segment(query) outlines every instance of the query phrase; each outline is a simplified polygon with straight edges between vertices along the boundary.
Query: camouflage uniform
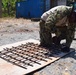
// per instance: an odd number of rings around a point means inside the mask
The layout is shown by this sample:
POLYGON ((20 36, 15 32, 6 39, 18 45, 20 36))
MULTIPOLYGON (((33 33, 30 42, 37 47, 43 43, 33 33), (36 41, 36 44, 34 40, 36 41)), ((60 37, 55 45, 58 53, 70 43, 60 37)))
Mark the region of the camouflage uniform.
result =
POLYGON ((50 13, 46 20, 47 21, 40 20, 40 41, 42 45, 45 45, 50 46, 51 45, 53 41, 52 42, 52 37, 51 33, 55 33, 58 38, 59 36, 61 40, 64 39, 66 39, 66 45, 70 47, 70 45, 74 37, 75 27, 75 25, 70 23, 66 24, 67 23, 57 26, 56 27, 56 23, 60 21, 59 20, 63 19, 65 17, 69 16, 69 15, 71 12, 72 8, 70 6, 69 8, 66 6, 60 6, 62 7, 58 7, 58 8, 53 11, 55 12, 50 13))

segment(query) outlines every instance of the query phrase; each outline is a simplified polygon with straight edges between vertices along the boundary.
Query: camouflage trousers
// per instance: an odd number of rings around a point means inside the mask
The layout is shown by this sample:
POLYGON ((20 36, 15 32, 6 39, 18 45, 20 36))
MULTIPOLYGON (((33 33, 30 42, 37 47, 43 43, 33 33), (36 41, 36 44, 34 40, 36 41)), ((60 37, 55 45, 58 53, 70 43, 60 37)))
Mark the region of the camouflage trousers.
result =
MULTIPOLYGON (((61 39, 59 40, 66 39, 66 44, 69 48, 71 44, 74 37, 75 31, 75 24, 72 24, 72 25, 61 27, 56 27, 56 30, 58 30, 53 33, 57 34, 55 35, 61 39), (71 26, 72 26, 72 27, 71 28, 71 26)), ((40 35, 40 42, 42 45, 51 46, 51 45, 53 42, 52 37, 52 33, 53 32, 50 27, 50 30, 47 30, 45 27, 45 22, 41 20, 40 21, 40 25, 39 23, 40 27, 40 33, 39 31, 40 35)))
POLYGON ((40 33, 39 31, 40 35, 40 44, 46 46, 51 46, 52 42, 52 36, 50 31, 45 28, 45 22, 42 20, 40 20, 40 25, 39 23, 40 27, 40 33))

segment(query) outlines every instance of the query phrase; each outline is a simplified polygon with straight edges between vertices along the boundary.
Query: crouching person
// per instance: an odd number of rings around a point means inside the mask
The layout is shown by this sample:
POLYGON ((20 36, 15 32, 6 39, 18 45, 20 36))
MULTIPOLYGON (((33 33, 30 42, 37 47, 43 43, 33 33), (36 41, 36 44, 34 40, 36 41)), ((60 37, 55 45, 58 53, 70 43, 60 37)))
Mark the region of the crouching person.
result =
POLYGON ((67 50, 65 51, 69 51, 69 48, 71 44, 74 37, 75 29, 75 23, 70 21, 70 18, 73 13, 73 7, 72 7, 61 5, 62 6, 57 6, 44 13, 41 17, 40 24, 40 44, 43 46, 50 47, 53 43, 59 46, 61 46, 60 43, 60 42, 62 39, 66 39, 66 46, 67 50), (52 33, 55 33, 55 37, 52 37, 52 33))

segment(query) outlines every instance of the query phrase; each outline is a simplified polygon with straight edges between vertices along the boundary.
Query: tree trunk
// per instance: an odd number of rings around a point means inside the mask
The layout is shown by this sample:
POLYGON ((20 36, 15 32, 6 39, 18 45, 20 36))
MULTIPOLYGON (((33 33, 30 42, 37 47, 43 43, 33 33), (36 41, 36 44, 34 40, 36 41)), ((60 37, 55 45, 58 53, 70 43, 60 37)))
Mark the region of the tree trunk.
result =
POLYGON ((0 19, 2 16, 2 0, 0 0, 0 19))

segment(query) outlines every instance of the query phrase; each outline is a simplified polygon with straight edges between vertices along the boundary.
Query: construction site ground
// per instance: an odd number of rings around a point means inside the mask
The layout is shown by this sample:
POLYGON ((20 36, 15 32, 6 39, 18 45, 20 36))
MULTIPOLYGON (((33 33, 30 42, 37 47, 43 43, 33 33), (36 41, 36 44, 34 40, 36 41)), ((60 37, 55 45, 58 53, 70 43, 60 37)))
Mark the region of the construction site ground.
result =
MULTIPOLYGON (((19 18, 21 19, 11 18, 3 18, 1 19, 0 20, 0 46, 10 44, 17 42, 26 40, 31 39, 33 39, 40 40, 39 33, 39 21, 32 21, 29 19, 25 19, 19 18)), ((32 75, 76 75, 76 51, 75 51, 71 53, 70 54, 62 58, 57 61, 56 61, 53 63, 41 69, 34 73, 29 74, 32 75)), ((76 34, 75 32, 75 37, 71 45, 71 48, 76 49, 76 34)))

